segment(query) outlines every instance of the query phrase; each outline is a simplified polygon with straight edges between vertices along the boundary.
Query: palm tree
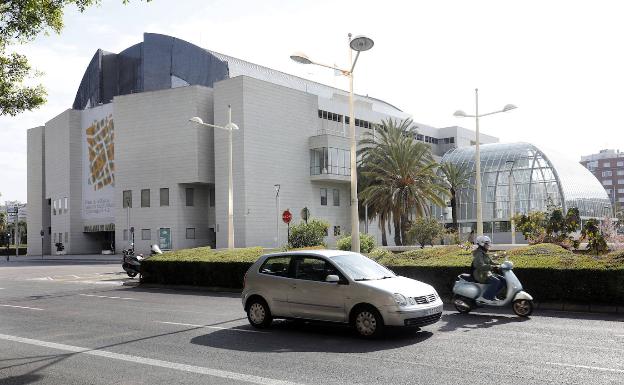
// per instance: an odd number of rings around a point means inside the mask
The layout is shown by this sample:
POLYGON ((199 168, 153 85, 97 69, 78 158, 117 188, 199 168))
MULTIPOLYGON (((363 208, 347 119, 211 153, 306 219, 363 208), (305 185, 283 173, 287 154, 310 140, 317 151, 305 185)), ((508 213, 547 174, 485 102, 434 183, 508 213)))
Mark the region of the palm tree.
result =
POLYGON ((404 243, 410 215, 424 216, 429 214, 429 205, 432 203, 440 206, 444 205, 443 196, 447 195, 447 191, 441 178, 437 175, 435 170, 437 165, 434 160, 429 146, 414 139, 414 133, 411 129, 412 122, 410 118, 400 122, 392 119, 382 121, 376 130, 376 138, 370 133, 365 133, 360 152, 361 158, 361 174, 369 181, 361 193, 364 203, 375 207, 376 212, 385 212, 387 221, 391 217, 395 232, 394 237, 396 246, 404 243))
POLYGON ((451 199, 452 215, 453 229, 458 230, 458 218, 457 195, 460 190, 464 188, 468 188, 470 185, 470 179, 472 172, 466 164, 457 165, 449 162, 440 164, 439 170, 446 180, 448 189, 449 189, 451 199))

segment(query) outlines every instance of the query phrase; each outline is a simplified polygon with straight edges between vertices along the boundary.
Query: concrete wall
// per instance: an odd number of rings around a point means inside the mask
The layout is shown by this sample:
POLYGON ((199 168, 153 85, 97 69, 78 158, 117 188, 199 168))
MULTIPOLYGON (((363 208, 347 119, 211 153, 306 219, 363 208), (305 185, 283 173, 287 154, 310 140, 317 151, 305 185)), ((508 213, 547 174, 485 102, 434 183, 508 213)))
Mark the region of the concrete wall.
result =
POLYGON ((30 230, 28 233, 28 247, 27 251, 28 255, 38 255, 42 253, 42 246, 44 254, 50 254, 50 241, 51 235, 48 230, 50 226, 50 208, 45 197, 45 154, 44 150, 45 142, 45 128, 42 126, 30 129, 27 131, 27 189, 28 209, 30 213, 27 218, 27 225, 30 230), (43 243, 40 235, 40 230, 44 231, 43 243))
POLYGON ((116 250, 128 247, 128 241, 123 239, 123 230, 128 229, 127 210, 123 208, 122 195, 124 190, 132 190, 132 206, 130 210, 130 226, 135 228, 135 245, 137 252, 148 252, 150 244, 158 243, 158 229, 170 228, 172 232, 172 248, 193 247, 208 244, 209 223, 214 223, 214 210, 207 207, 209 184, 214 184, 214 145, 212 141, 212 129, 195 125, 187 120, 196 115, 208 122, 212 122, 212 89, 200 86, 191 86, 122 96, 114 98, 116 171, 115 206, 116 250), (195 207, 185 207, 185 187, 195 187, 195 207), (160 188, 169 188, 169 206, 160 206, 160 188), (141 189, 150 189, 150 207, 141 207, 141 189), (186 227, 196 227, 196 237, 193 241, 186 239, 186 227), (141 240, 141 229, 150 229, 151 239, 141 240))

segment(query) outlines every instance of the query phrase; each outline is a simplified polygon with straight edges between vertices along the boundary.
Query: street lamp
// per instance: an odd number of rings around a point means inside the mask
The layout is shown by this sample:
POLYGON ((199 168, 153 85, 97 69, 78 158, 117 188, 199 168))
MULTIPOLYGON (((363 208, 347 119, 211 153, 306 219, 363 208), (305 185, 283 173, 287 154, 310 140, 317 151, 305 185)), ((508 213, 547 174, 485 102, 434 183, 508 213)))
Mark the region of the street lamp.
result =
POLYGON ((515 243, 515 222, 514 218, 515 214, 515 185, 513 177, 513 168, 515 164, 515 161, 507 161, 506 163, 510 165, 508 180, 509 196, 510 204, 510 216, 511 238, 511 244, 514 245, 515 243))
POLYGON ((478 89, 475 89, 475 103, 476 109, 474 115, 470 115, 461 110, 456 111, 454 114, 455 117, 474 117, 476 124, 476 153, 475 151, 476 180, 477 210, 477 235, 479 236, 483 235, 482 205, 481 186, 481 176, 480 153, 479 123, 479 118, 482 117, 512 110, 518 107, 514 105, 510 104, 505 105, 503 109, 501 110, 483 114, 479 114, 478 105, 478 89))
POLYGON ((275 200, 276 208, 276 248, 279 248, 279 198, 279 194, 281 186, 280 184, 275 184, 274 186, 276 194, 275 200))
POLYGON ((233 249, 234 245, 233 204, 233 168, 232 155, 233 151, 232 146, 232 130, 238 130, 239 128, 236 124, 232 122, 231 105, 228 105, 228 122, 225 126, 221 126, 205 123, 204 123, 202 119, 198 117, 193 117, 188 120, 196 124, 214 128, 222 129, 228 131, 229 155, 229 159, 228 163, 229 167, 228 192, 228 249, 233 249))
POLYGON ((356 149, 355 127, 354 104, 353 81, 353 72, 358 59, 361 52, 369 50, 374 46, 373 40, 365 36, 357 36, 352 39, 352 35, 348 33, 349 47, 349 57, 350 69, 344 69, 331 65, 323 64, 312 60, 306 55, 302 53, 295 53, 289 57, 300 64, 313 64, 339 71, 344 76, 349 77, 349 118, 350 140, 350 157, 351 179, 350 183, 351 189, 351 250, 355 252, 360 252, 359 224, 357 188, 356 149), (352 55, 352 51, 356 51, 356 56, 354 61, 352 55))

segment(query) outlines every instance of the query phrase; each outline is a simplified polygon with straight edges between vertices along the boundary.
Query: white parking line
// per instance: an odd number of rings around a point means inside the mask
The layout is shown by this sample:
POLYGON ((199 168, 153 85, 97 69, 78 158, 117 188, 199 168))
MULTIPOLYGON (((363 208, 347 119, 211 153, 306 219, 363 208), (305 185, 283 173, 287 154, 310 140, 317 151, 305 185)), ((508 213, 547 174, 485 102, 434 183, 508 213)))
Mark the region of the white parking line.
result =
POLYGON ((134 298, 130 298, 114 296, 104 296, 98 295, 82 294, 78 294, 81 296, 91 297, 104 298, 112 299, 131 300, 137 300, 134 298))
POLYGON ((29 307, 19 306, 12 305, 0 304, 0 307, 5 307, 16 308, 32 310, 36 310, 41 311, 45 309, 29 307))
POLYGON ((608 368, 589 366, 582 365, 568 364, 560 363, 546 362, 546 364, 557 366, 569 367, 594 370, 600 371, 604 371, 620 373, 624 373, 624 370, 618 369, 608 368))
POLYGON ((294 382, 286 381, 222 370, 153 359, 137 356, 115 353, 103 350, 92 349, 31 339, 8 335, 0 334, 0 340, 4 340, 54 349, 76 353, 108 358, 129 362, 146 365, 211 376, 245 382, 264 385, 301 385, 294 382))
POLYGON ((235 331, 240 332, 261 333, 267 333, 261 331, 244 329, 235 327, 231 328, 222 327, 216 326, 211 326, 192 324, 161 321, 153 321, 157 323, 176 325, 183 326, 187 326, 201 328, 217 329, 222 330, 235 331))

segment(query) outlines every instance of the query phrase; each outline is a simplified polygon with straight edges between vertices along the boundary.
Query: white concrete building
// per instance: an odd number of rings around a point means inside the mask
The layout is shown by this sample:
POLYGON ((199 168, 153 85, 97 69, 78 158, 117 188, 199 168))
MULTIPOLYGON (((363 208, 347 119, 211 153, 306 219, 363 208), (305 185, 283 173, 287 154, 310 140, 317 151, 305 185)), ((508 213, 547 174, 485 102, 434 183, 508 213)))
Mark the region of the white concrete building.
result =
MULTIPOLYGON (((349 187, 348 92, 203 49, 172 37, 145 33, 144 41, 117 54, 98 50, 86 71, 73 106, 43 125, 28 130, 28 171, 29 237, 37 235, 37 241, 29 242, 29 254, 41 253, 39 229, 45 229, 45 252, 55 251, 54 245, 62 242, 67 253, 98 253, 114 245, 118 252, 128 245, 129 229, 133 227, 137 251, 144 252, 155 242, 165 250, 208 245, 219 248, 227 246, 227 132, 191 124, 188 119, 196 115, 209 123, 224 125, 227 121, 227 106, 232 105, 232 119, 241 129, 233 133, 234 217, 236 247, 284 245, 287 241, 287 227, 275 213, 288 209, 293 213, 293 222, 298 222, 301 209, 308 206, 312 216, 327 220, 330 224, 327 244, 334 244, 337 234, 349 229, 349 187), (276 211, 275 184, 280 184, 279 207, 276 211)), ((474 132, 460 127, 436 128, 415 122, 417 139, 430 144, 435 155, 441 156, 452 147, 474 144, 474 132)), ((355 95, 356 130, 358 136, 383 119, 404 119, 411 116, 382 100, 355 95)), ((498 142, 497 138, 482 134, 481 143, 498 142)), ((377 225, 369 225, 370 232, 377 231, 377 225)))

